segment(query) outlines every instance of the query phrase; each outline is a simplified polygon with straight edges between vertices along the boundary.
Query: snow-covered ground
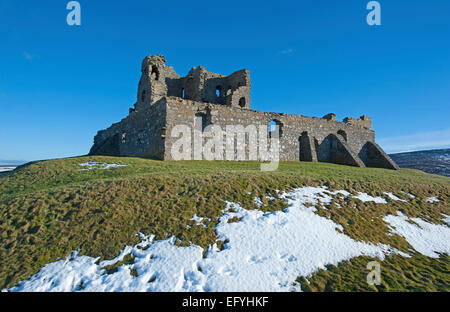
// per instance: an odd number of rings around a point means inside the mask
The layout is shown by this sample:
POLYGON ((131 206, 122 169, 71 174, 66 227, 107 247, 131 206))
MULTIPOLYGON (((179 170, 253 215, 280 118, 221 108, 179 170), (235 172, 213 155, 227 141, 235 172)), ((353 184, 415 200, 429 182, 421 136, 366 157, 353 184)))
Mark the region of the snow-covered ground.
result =
POLYGON ((211 219, 207 217, 206 218, 200 217, 199 218, 196 214, 189 220, 197 222, 196 223, 196 225, 200 225, 205 227, 206 229, 207 227, 207 225, 202 222, 204 221, 202 220, 211 221, 211 219))
POLYGON ((401 191, 401 193, 406 195, 409 196, 409 197, 414 199, 415 197, 415 195, 408 193, 407 193, 403 191, 401 191))
POLYGON ((450 226, 450 215, 448 215, 442 214, 444 218, 443 221, 446 223, 450 226))
POLYGON ((387 195, 391 200, 404 202, 408 202, 409 201, 405 200, 399 198, 392 193, 390 192, 384 192, 383 194, 387 195))
POLYGON ((393 233, 403 236, 407 241, 415 250, 424 255, 430 257, 435 258, 439 257, 438 253, 445 253, 450 254, 450 230, 448 226, 444 225, 437 225, 426 222, 419 218, 412 218, 410 219, 398 211, 397 216, 389 215, 382 219, 389 224, 393 233), (412 223, 407 221, 412 221, 412 223))
POLYGON ((124 167, 128 165, 120 164, 112 164, 104 163, 92 162, 88 162, 86 163, 82 163, 79 165, 86 168, 80 169, 80 171, 96 170, 95 169, 105 170, 113 168, 124 167))
MULTIPOLYGON (((352 196, 346 190, 330 192, 326 187, 302 187, 289 192, 279 192, 279 198, 288 202, 288 208, 282 211, 266 213, 260 210, 248 210, 236 203, 227 202, 215 230, 219 240, 225 241, 224 250, 219 250, 215 244, 209 247, 204 257, 202 248, 193 244, 188 247, 176 247, 174 238, 154 242, 153 236, 145 236, 141 234, 142 242, 134 246, 127 246, 117 258, 95 264, 98 259, 74 254, 67 259, 48 264, 31 278, 10 289, 12 291, 281 291, 300 290, 300 285, 294 281, 299 276, 309 276, 314 272, 328 264, 335 265, 344 260, 363 255, 382 259, 394 253, 409 257, 388 245, 356 241, 342 233, 343 227, 315 213, 317 204, 330 204, 334 196, 352 196), (102 267, 120 262, 127 253, 133 255, 135 259, 133 264, 121 265, 116 273, 108 274, 102 267), (240 217, 239 221, 227 223, 232 217, 240 217), (136 271, 137 277, 130 274, 132 269, 136 271)), ((383 220, 389 224, 393 234, 402 235, 416 251, 434 258, 439 253, 450 253, 450 228, 444 225, 434 225, 417 218, 411 219, 416 224, 411 224, 405 216, 398 212, 396 216, 392 215, 386 216, 383 220)), ((387 201, 381 197, 373 197, 360 192, 355 198, 366 201, 374 201, 379 204, 383 204, 387 201)), ((203 219, 195 214, 191 220, 203 225, 203 219)), ((392 200, 402 200, 393 194, 386 195, 392 200)))
POLYGON ((385 199, 381 197, 373 197, 365 193, 358 192, 358 195, 353 197, 358 199, 364 202, 373 202, 378 203, 385 204, 387 203, 386 199, 385 199))
POLYGON ((428 197, 426 200, 427 202, 432 203, 439 202, 439 199, 436 197, 428 197))

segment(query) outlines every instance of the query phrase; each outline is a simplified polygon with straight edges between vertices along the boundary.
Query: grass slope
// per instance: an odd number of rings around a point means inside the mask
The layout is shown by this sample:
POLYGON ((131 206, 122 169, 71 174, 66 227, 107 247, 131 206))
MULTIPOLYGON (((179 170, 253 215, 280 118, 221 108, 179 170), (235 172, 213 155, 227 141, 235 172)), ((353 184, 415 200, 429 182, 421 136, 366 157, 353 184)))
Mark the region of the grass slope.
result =
MULTIPOLYGON (((402 191, 416 195, 414 199, 404 196, 409 202, 390 201, 383 206, 370 202, 364 203, 352 198, 345 201, 337 196, 328 207, 320 207, 317 212, 342 225, 346 234, 357 240, 386 243, 405 252, 411 247, 402 237, 386 235, 389 231, 382 218, 399 210, 409 217, 418 217, 437 224, 442 224, 442 213, 450 215, 450 179, 409 169, 396 171, 370 168, 360 168, 321 163, 283 162, 275 172, 261 172, 258 162, 210 162, 206 161, 166 162, 136 158, 93 157, 72 158, 37 162, 18 167, 14 172, 0 173, 0 288, 9 287, 32 276, 45 264, 67 257, 71 251, 80 249, 80 255, 100 256, 104 259, 116 257, 123 247, 140 241, 135 233, 155 234, 157 240, 175 236, 179 245, 186 245, 190 242, 205 247, 217 241, 214 228, 227 200, 237 202, 247 209, 257 209, 254 196, 260 196, 266 211, 284 209, 285 203, 279 200, 268 202, 266 195, 276 195, 275 190, 287 190, 295 187, 325 185, 332 189, 345 189, 353 193, 360 191, 379 197, 384 192, 392 192, 401 197, 402 191), (128 166, 105 170, 80 171, 80 164, 89 161, 124 164, 128 166), (189 219, 194 215, 211 218, 206 228, 189 219), (440 197, 440 203, 426 203, 426 197, 440 197)), ((383 261, 383 285, 369 287, 365 281, 367 257, 359 257, 319 271, 307 278, 299 278, 303 290, 318 291, 383 291, 387 290, 448 291, 450 283, 450 263, 447 255, 434 260, 414 253, 412 258, 394 256, 383 261)))

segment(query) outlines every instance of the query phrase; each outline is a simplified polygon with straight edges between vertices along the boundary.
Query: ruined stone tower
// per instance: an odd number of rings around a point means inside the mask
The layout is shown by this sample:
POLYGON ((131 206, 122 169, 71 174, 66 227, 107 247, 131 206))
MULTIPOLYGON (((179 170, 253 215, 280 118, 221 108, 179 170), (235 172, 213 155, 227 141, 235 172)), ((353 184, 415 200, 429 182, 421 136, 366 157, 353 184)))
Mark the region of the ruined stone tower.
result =
MULTIPOLYGON (((186 77, 180 77, 171 66, 167 66, 163 55, 149 55, 142 61, 141 76, 138 87, 137 100, 127 117, 112 125, 108 129, 99 131, 94 139, 94 144, 90 151, 89 155, 104 155, 149 157, 165 160, 173 160, 172 146, 178 138, 171 135, 176 125, 185 125, 194 130, 200 122, 202 130, 209 125, 217 125, 224 129, 230 125, 240 125, 245 132, 253 126, 276 124, 279 138, 279 160, 284 161, 312 161, 327 162, 364 167, 373 167, 398 169, 397 165, 390 158, 375 142, 375 133, 371 128, 371 117, 363 116, 358 119, 348 117, 339 123, 334 114, 328 114, 321 118, 263 112, 251 110, 249 71, 244 69, 235 72, 228 76, 208 72, 203 66, 193 67, 186 77)), ((258 154, 254 154, 248 160, 265 160, 258 154)), ((248 133, 242 133, 246 139, 240 143, 248 146, 248 133)), ((250 147, 245 145, 244 150, 248 153, 250 147)), ((270 138, 270 129, 265 135, 270 138)), ((239 142, 235 147, 233 141, 233 148, 238 149, 239 142)))

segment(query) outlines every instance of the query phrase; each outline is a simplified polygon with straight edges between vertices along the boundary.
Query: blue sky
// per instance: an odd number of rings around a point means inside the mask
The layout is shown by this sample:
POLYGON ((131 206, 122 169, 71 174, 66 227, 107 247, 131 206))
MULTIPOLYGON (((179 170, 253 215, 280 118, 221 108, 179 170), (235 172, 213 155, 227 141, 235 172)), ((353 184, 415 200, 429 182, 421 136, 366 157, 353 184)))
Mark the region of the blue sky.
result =
POLYGON ((228 74, 242 68, 249 68, 252 81, 252 109, 281 112, 320 117, 330 112, 336 112, 338 119, 366 114, 372 117, 378 143, 389 152, 450 146, 450 0, 397 0, 381 1, 382 26, 368 26, 366 20, 368 0, 248 1, 109 1, 81 0, 81 26, 67 26, 66 21, 66 1, 0 1, 0 134, 1 138, 0 159, 36 160, 87 154, 96 132, 123 118, 135 101, 141 61, 147 54, 165 54, 168 63, 181 75, 186 75, 192 66, 204 65, 209 71, 228 74))

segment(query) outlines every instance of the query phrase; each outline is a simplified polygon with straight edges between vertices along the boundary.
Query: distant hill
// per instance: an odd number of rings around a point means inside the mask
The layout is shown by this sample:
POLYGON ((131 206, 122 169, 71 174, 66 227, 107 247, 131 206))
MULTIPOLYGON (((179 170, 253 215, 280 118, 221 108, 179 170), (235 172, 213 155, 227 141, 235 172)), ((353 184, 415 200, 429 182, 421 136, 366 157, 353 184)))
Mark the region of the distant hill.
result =
POLYGON ((437 150, 432 150, 409 152, 392 154, 388 155, 402 168, 412 168, 421 170, 428 173, 437 174, 450 177, 450 149, 441 149, 437 150))

